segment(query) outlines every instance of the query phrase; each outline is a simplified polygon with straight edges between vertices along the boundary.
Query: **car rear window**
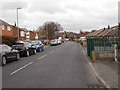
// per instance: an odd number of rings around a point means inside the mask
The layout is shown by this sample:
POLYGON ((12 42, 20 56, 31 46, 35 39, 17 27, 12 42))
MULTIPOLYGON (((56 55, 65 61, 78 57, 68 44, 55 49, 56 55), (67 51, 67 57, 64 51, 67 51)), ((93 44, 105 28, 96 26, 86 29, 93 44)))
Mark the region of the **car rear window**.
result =
POLYGON ((25 45, 22 43, 17 43, 12 46, 14 47, 23 47, 25 45))
POLYGON ((32 46, 33 45, 36 45, 40 43, 37 41, 31 41, 32 46))

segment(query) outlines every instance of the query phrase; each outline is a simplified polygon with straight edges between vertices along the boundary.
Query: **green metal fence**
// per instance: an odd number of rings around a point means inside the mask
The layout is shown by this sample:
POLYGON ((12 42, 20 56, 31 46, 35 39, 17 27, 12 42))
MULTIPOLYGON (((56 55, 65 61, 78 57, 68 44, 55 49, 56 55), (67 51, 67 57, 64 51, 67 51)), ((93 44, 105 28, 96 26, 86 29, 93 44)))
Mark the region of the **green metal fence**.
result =
POLYGON ((87 41, 87 50, 88 56, 92 58, 92 52, 93 50, 99 52, 114 52, 114 45, 120 43, 120 38, 88 38, 87 41))

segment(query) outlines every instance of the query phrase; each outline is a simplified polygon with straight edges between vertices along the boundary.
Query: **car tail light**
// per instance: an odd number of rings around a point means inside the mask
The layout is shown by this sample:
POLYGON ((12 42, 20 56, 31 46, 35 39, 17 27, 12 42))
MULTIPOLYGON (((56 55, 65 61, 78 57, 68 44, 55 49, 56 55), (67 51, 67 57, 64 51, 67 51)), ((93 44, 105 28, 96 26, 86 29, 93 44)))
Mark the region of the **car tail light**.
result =
POLYGON ((26 49, 26 47, 21 47, 21 49, 26 49))

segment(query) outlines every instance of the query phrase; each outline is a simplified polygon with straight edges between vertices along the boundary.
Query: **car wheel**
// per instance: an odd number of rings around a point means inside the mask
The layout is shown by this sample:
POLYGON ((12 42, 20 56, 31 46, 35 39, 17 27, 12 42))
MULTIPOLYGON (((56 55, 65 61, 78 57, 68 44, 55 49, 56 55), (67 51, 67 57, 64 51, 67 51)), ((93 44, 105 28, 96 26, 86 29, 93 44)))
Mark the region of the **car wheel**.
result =
POLYGON ((27 51, 26 54, 27 57, 30 56, 29 51, 27 51))
POLYGON ((44 51, 44 49, 41 50, 44 51))
POLYGON ((36 54, 36 49, 34 49, 34 54, 36 54))
POLYGON ((16 58, 16 60, 19 60, 20 59, 20 55, 21 54, 17 53, 16 58))
POLYGON ((2 64, 3 66, 7 64, 7 61, 5 56, 3 56, 2 59, 2 64))
POLYGON ((42 51, 41 50, 41 48, 39 48, 38 52, 42 51))

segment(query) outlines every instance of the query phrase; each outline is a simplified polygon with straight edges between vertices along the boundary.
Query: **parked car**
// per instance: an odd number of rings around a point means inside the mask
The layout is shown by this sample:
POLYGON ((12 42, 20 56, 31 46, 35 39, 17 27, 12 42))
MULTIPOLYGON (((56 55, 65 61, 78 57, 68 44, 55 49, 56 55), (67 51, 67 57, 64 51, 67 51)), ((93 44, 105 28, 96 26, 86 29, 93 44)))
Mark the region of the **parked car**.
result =
POLYGON ((1 58, 1 61, 0 61, 3 66, 7 64, 8 61, 17 60, 21 59, 20 58, 19 51, 18 50, 14 50, 10 47, 7 45, 0 45, 0 50, 1 50, 0 54, 1 58))
POLYGON ((79 40, 82 41, 86 41, 86 37, 80 37, 79 40))
POLYGON ((31 41, 32 46, 35 46, 37 52, 44 51, 44 47, 43 43, 39 40, 33 40, 35 41, 31 41))
POLYGON ((35 47, 30 44, 32 43, 26 42, 22 42, 20 43, 16 43, 11 47, 14 49, 19 51, 21 56, 22 55, 28 56, 32 54, 36 54, 36 48, 35 47))
POLYGON ((54 39, 56 40, 51 40, 50 45, 51 46, 57 46, 58 44, 58 40, 54 39))
POLYGON ((65 41, 68 42, 70 40, 66 38, 65 41))
POLYGON ((55 39, 58 41, 58 45, 62 44, 62 41, 58 39, 55 39))
POLYGON ((65 42, 62 38, 61 42, 64 43, 65 42))

